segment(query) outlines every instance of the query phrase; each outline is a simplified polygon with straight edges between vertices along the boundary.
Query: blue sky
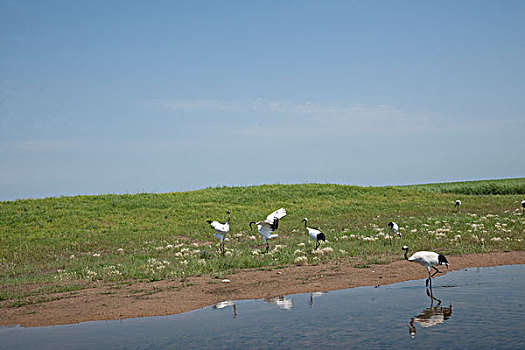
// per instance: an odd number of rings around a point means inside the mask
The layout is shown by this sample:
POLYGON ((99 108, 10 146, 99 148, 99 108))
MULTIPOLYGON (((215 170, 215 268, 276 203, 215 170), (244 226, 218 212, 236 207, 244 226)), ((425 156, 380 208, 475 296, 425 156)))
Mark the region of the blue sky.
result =
POLYGON ((366 185, 402 184, 525 176, 525 20, 525 1, 56 1, 0 1, 0 200, 82 194, 180 191, 225 185, 320 182, 366 185))

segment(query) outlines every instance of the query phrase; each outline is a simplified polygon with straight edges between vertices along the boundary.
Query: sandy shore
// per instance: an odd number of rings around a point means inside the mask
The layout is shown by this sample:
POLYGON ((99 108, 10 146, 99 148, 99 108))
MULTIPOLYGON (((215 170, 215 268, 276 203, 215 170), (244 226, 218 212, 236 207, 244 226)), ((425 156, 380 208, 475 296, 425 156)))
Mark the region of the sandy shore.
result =
MULTIPOLYGON (((231 281, 227 283, 209 276, 192 277, 183 282, 170 280, 147 283, 135 283, 117 288, 113 286, 102 286, 75 292, 55 294, 49 296, 52 301, 18 307, 2 307, 0 318, 0 325, 43 326, 77 323, 87 321, 110 320, 139 317, 168 315, 189 311, 226 300, 256 299, 291 294, 333 290, 364 286, 377 286, 415 279, 425 278, 428 274, 422 266, 402 260, 386 265, 374 265, 369 268, 355 268, 344 262, 333 262, 315 266, 293 266, 265 271, 245 270, 227 277, 231 281)), ((525 264, 525 251, 519 252, 500 252, 447 257, 450 263, 449 271, 472 267, 481 267, 517 264, 525 264)), ((447 271, 443 266, 442 271, 447 271)))

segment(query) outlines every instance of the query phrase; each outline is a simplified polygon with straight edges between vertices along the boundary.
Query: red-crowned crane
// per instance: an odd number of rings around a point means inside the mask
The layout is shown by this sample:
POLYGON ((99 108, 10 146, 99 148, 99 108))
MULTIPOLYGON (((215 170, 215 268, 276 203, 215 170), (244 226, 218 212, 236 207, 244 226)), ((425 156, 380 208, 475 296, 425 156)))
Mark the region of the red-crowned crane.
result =
POLYGON ((401 239, 401 234, 402 233, 398 232, 399 228, 397 224, 394 222, 389 222, 387 225, 389 229, 390 233, 390 244, 392 244, 392 241, 395 236, 396 235, 400 237, 401 239))
POLYGON ((230 210, 225 210, 228 215, 228 219, 226 223, 224 224, 219 223, 218 221, 214 221, 208 220, 207 223, 211 225, 212 228, 217 232, 213 234, 213 235, 220 240, 220 246, 222 254, 223 255, 225 254, 224 241, 225 237, 229 231, 230 215, 230 210))
POLYGON ((522 210, 522 214, 525 214, 525 200, 522 200, 521 202, 522 210))
POLYGON ((461 204, 461 201, 460 200, 456 200, 455 202, 455 206, 458 212, 459 212, 461 204))
POLYGON ((438 273, 442 273, 434 266, 445 264, 448 270, 448 262, 445 256, 434 252, 426 251, 419 251, 413 254, 410 258, 407 255, 410 248, 406 245, 401 248, 405 251, 404 256, 406 260, 417 263, 423 266, 427 269, 429 276, 426 282, 426 286, 428 287, 430 281, 430 287, 432 287, 431 278, 438 273), (431 268, 432 268, 436 271, 431 275, 431 268))
POLYGON ((324 233, 316 229, 307 227, 308 220, 309 219, 305 218, 300 222, 305 222, 305 227, 308 232, 310 238, 316 242, 316 247, 313 249, 315 250, 319 247, 320 243, 320 241, 326 241, 324 233))
POLYGON ((280 219, 286 215, 286 210, 283 208, 281 208, 268 215, 266 219, 258 222, 253 221, 249 223, 250 229, 252 229, 252 224, 256 224, 258 232, 261 236, 263 240, 266 245, 266 254, 269 249, 269 245, 267 240, 273 238, 278 237, 277 233, 276 235, 271 233, 278 228, 279 219, 280 219))

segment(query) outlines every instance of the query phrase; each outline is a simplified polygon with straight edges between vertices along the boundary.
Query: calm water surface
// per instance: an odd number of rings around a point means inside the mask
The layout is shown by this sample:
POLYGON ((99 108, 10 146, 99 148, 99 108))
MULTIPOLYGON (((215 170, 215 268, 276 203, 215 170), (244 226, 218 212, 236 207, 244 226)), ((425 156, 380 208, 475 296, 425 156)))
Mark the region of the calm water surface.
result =
POLYGON ((173 316, 130 319, 118 321, 87 322, 73 325, 29 328, 15 327, 0 327, 0 349, 150 349, 165 348, 176 349, 241 348, 245 349, 266 348, 373 348, 466 348, 489 349, 498 348, 525 349, 525 265, 515 265, 486 268, 476 268, 448 273, 435 279, 431 291, 426 288, 424 280, 409 281, 386 286, 356 288, 325 293, 301 294, 263 300, 226 301, 213 306, 173 316))

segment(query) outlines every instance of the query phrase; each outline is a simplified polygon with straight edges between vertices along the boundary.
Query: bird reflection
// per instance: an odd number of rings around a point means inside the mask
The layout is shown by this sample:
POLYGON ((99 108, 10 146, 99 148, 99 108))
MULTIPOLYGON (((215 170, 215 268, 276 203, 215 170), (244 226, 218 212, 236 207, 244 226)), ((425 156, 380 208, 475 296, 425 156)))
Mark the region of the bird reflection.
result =
POLYGON ((313 292, 315 293, 310 293, 309 304, 310 308, 312 308, 314 303, 314 298, 319 297, 326 294, 325 292, 313 292))
POLYGON ((234 320, 237 316, 237 312, 235 302, 234 302, 230 300, 226 301, 220 302, 212 306, 213 309, 222 309, 228 306, 232 306, 233 308, 233 318, 234 320))
POLYGON ((287 298, 284 296, 280 296, 276 297, 266 298, 263 300, 269 303, 275 303, 281 309, 290 310, 293 306, 293 304, 292 299, 287 298))
POLYGON ((426 292, 430 299, 430 306, 422 311, 419 315, 412 317, 409 324, 407 324, 409 332, 411 338, 415 338, 416 332, 416 328, 415 323, 419 324, 422 327, 426 328, 434 326, 442 323, 446 320, 450 318, 452 314, 452 305, 449 305, 449 307, 445 307, 441 306, 441 301, 433 296, 432 288, 428 288, 426 292), (438 304, 434 306, 434 301, 438 304))

